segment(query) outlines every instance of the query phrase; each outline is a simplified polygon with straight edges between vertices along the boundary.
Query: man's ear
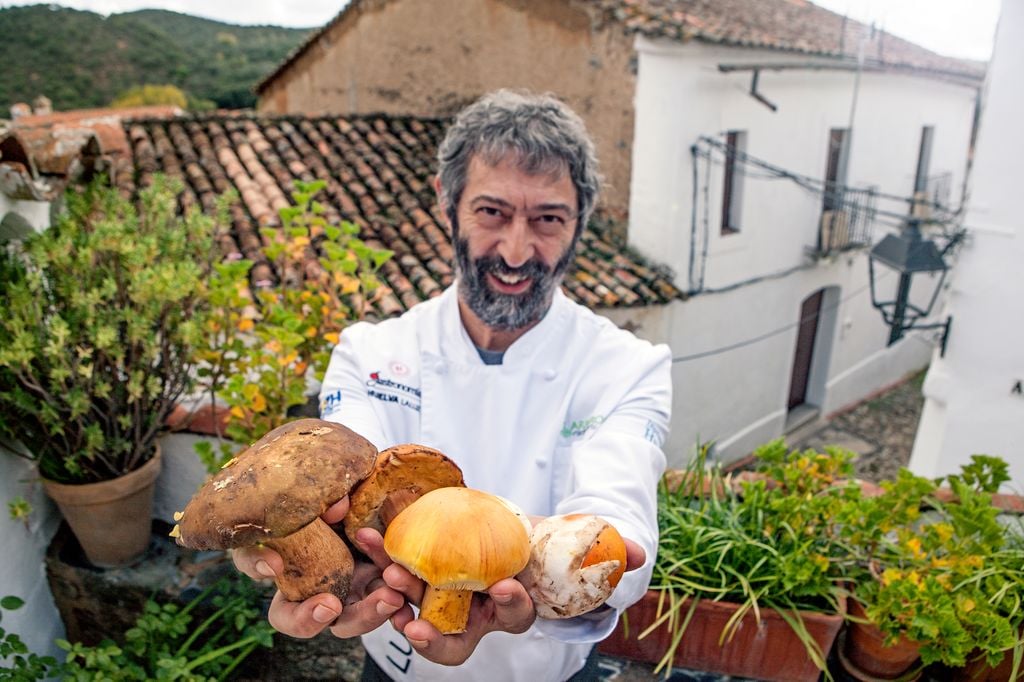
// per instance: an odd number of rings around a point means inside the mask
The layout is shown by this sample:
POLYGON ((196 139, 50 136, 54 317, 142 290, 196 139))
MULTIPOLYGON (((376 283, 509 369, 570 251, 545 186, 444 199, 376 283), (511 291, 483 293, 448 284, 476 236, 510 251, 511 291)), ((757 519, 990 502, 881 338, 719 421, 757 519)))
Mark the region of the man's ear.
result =
POLYGON ((445 223, 444 227, 448 230, 450 235, 452 229, 451 222, 448 211, 448 206, 441 188, 441 182, 439 174, 434 176, 433 182, 433 186, 436 195, 438 207, 445 223))

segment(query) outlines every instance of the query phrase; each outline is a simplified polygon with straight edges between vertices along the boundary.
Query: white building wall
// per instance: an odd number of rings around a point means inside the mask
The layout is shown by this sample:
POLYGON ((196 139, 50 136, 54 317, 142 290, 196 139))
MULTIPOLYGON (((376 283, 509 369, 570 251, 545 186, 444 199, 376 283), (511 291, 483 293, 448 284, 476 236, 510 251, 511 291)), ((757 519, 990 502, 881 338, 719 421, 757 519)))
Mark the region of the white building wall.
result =
POLYGON ((2 627, 8 632, 17 633, 31 650, 37 653, 57 656, 60 652, 53 640, 64 635, 63 626, 50 592, 43 566, 46 549, 60 521, 59 513, 43 492, 36 478, 35 467, 26 461, 7 453, 0 453, 0 500, 5 504, 0 516, 0 541, 5 549, 0 554, 0 596, 15 595, 27 602, 20 610, 4 613, 2 627), (27 523, 11 520, 6 509, 6 503, 20 496, 34 507, 27 523))
POLYGON ((1024 60, 1024 3, 1008 0, 1003 2, 983 109, 965 225, 969 233, 953 271, 953 282, 946 312, 953 316, 953 327, 945 357, 935 356, 924 386, 926 401, 910 464, 911 469, 924 476, 949 475, 976 453, 1002 456, 1010 462, 1014 491, 1024 488, 1024 308, 1024 278, 1020 275, 1024 256, 1024 221, 1021 217, 1019 194, 1024 174, 1021 165, 1024 154, 1024 135, 1021 131, 1020 112, 1024 106, 1024 91, 1019 86, 1019 72, 1024 60))
MULTIPOLYGON (((637 313, 610 314, 618 323, 631 322, 671 345, 674 357, 710 353, 702 358, 676 362, 673 428, 668 445, 670 460, 681 464, 698 440, 716 440, 718 455, 727 461, 744 456, 755 446, 783 433, 801 302, 820 288, 829 288, 807 398, 824 415, 857 401, 928 363, 931 345, 927 338, 911 335, 889 348, 881 315, 870 306, 866 249, 814 262, 807 254, 816 244, 823 197, 786 180, 758 178, 762 171, 750 168, 743 182, 740 233, 720 235, 723 169, 720 161, 711 166, 705 197, 705 163, 698 166, 697 224, 700 232, 706 204, 709 236, 702 292, 685 301, 660 310, 661 320, 633 320, 637 313), (721 353, 713 351, 763 336, 758 342, 721 353)), ((696 44, 679 45, 640 39, 630 227, 630 245, 672 267, 680 288, 690 288, 690 247, 693 229, 693 167, 690 148, 702 135, 724 140, 726 130, 746 130, 746 153, 814 179, 824 178, 830 129, 850 127, 855 73, 801 70, 760 73, 759 92, 779 106, 776 113, 749 95, 751 72, 719 73, 718 63, 808 62, 806 57, 696 44)), ((904 75, 862 73, 854 111, 847 185, 878 187, 882 192, 902 196, 912 195, 922 126, 934 126, 935 134, 929 174, 952 173, 952 204, 958 204, 965 171, 976 89, 904 75)), ((878 208, 905 215, 907 204, 878 202, 878 208)), ((880 226, 873 235, 877 241, 891 227, 880 226)))

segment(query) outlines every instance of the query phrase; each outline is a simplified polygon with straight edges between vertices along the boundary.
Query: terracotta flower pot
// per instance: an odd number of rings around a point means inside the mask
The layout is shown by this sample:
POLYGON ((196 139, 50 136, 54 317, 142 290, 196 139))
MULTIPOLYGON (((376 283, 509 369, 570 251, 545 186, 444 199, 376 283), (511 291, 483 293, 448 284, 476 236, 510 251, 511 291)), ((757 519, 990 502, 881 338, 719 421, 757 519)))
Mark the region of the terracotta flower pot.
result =
MULTIPOLYGON (((952 670, 949 678, 950 682, 1011 682, 1011 677, 1013 665, 1013 654, 1012 650, 1005 653, 1000 663, 995 666, 989 665, 984 657, 980 652, 976 651, 969 655, 967 664, 962 668, 952 670)), ((1012 682, 1024 680, 1024 664, 1022 664, 1012 682)))
MULTIPOLYGON (((760 624, 752 612, 745 613, 732 639, 719 644, 721 633, 739 605, 732 603, 701 600, 676 651, 673 662, 675 666, 767 681, 794 682, 818 680, 821 672, 809 657, 805 646, 778 612, 762 607, 760 624)), ((621 619, 612 635, 599 645, 601 653, 654 663, 662 659, 672 640, 671 632, 664 624, 642 640, 637 636, 656 620, 660 592, 648 591, 641 601, 627 609, 628 631, 621 619)), ((843 615, 812 612, 799 612, 805 626, 826 658, 843 623, 843 615)), ((690 600, 684 600, 680 610, 680 618, 684 617, 690 607, 690 600)))
POLYGON ((77 538, 90 562, 99 567, 121 566, 129 563, 144 552, 150 540, 153 496, 155 482, 161 468, 161 454, 158 446, 153 457, 140 468, 125 475, 111 480, 85 484, 65 484, 43 479, 43 485, 46 492, 55 502, 77 538))
MULTIPOLYGON (((919 658, 920 644, 902 636, 891 646, 884 646, 884 635, 880 629, 871 623, 860 623, 851 621, 848 625, 840 653, 840 661, 844 668, 856 679, 867 680, 893 680, 903 677, 914 665, 919 658)), ((850 614, 855 617, 866 620, 867 616, 861 603, 851 598, 848 605, 850 614)))

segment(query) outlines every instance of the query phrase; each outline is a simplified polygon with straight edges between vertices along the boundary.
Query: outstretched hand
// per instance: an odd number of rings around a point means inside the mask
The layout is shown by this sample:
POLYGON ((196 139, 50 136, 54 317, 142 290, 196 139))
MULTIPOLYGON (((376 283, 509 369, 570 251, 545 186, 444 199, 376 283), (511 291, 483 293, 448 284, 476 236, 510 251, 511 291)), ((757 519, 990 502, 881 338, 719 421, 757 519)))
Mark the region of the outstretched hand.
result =
MULTIPOLYGON (((276 593, 271 603, 268 618, 270 625, 280 632, 298 638, 310 638, 329 628, 334 635, 343 638, 354 637, 376 629, 394 615, 406 610, 411 618, 412 612, 402 594, 383 583, 382 573, 392 562, 383 549, 383 539, 379 533, 371 529, 361 529, 356 536, 356 545, 371 561, 356 561, 352 585, 344 605, 335 595, 327 593, 315 595, 301 602, 287 601, 280 592, 276 593)), ((281 558, 276 552, 264 547, 250 547, 233 550, 232 555, 235 566, 239 571, 256 580, 271 579, 283 572, 284 568, 281 558)), ((348 511, 349 503, 347 496, 326 511, 321 518, 328 524, 338 523, 348 511)))
MULTIPOLYGON (((436 663, 447 665, 459 665, 469 658, 484 635, 496 631, 515 633, 526 632, 536 618, 533 603, 522 584, 511 577, 497 582, 485 593, 474 594, 467 628, 464 633, 444 635, 428 622, 421 619, 414 619, 411 609, 402 609, 391 618, 392 625, 401 632, 420 655, 436 663)), ((426 584, 398 564, 393 564, 382 572, 385 583, 404 595, 409 602, 419 604, 426 588, 426 584)))

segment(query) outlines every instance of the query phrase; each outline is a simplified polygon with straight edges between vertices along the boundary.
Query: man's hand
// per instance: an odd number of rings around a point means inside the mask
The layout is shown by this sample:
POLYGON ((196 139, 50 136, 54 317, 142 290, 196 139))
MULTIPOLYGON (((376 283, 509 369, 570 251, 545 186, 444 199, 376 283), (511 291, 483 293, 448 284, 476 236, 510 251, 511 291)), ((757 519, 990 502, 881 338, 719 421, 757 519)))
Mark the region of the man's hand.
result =
MULTIPOLYGON (((479 593, 474 595, 466 632, 452 635, 443 635, 431 624, 421 619, 414 619, 411 609, 402 609, 391 619, 392 625, 403 634, 420 655, 436 663, 447 665, 459 665, 469 658, 484 635, 496 631, 515 633, 525 632, 532 624, 535 618, 533 603, 522 584, 511 577, 495 583, 486 594, 479 593)), ((426 584, 398 564, 392 564, 383 573, 384 582, 403 594, 412 603, 420 604, 426 584)))
MULTIPOLYGON (((357 636, 376 629, 393 615, 407 611, 411 618, 411 608, 406 605, 403 595, 385 584, 381 577, 382 571, 392 563, 384 551, 382 535, 371 529, 362 529, 356 534, 357 547, 370 558, 372 563, 357 561, 352 585, 344 605, 332 594, 318 594, 302 602, 289 602, 278 592, 272 600, 268 617, 270 624, 280 632, 297 638, 311 638, 329 626, 334 635, 344 638, 357 636)), ((273 578, 284 570, 282 561, 278 553, 266 548, 253 547, 234 550, 232 556, 235 566, 243 573, 256 580, 273 578)), ((322 517, 327 524, 338 523, 348 511, 348 498, 345 497, 326 511, 322 517)))
MULTIPOLYGON (((436 663, 447 665, 459 665, 469 658, 484 635, 497 630, 517 634, 527 631, 536 618, 533 602, 520 582, 511 578, 496 582, 485 594, 475 593, 466 632, 454 635, 443 635, 432 625, 421 619, 415 619, 410 608, 404 607, 390 619, 394 628, 403 634, 420 655, 436 663)), ((403 594, 410 603, 420 604, 426 586, 424 582, 398 564, 392 564, 383 571, 383 578, 386 584, 403 594)), ((627 554, 627 571, 635 570, 644 564, 646 554, 642 547, 625 538, 627 554)))

